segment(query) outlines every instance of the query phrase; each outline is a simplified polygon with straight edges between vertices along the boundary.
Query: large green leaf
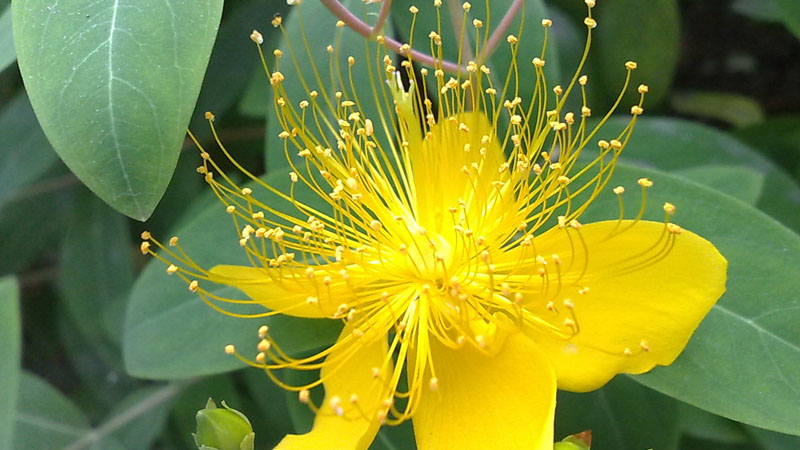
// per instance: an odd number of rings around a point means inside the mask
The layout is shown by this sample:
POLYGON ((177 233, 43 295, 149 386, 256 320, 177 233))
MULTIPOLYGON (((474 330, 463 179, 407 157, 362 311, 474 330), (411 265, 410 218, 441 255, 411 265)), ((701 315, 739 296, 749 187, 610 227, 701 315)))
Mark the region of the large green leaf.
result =
POLYGON ((72 208, 74 212, 71 222, 67 224, 61 251, 61 269, 58 276, 59 287, 65 307, 84 338, 96 345, 107 345, 108 338, 103 314, 98 314, 120 298, 125 297, 133 282, 134 276, 133 260, 130 253, 123 250, 131 248, 127 220, 121 215, 84 190, 72 208))
POLYGON ((21 332, 20 326, 19 295, 18 287, 15 279, 10 277, 0 278, 0 340, 3 344, 4 349, 0 356, 0 379, 4 380, 0 386, 0 448, 10 448, 13 440, 13 426, 17 400, 17 391, 19 380, 20 370, 21 332))
MULTIPOLYGON (((755 206, 796 231, 800 231, 800 189, 797 183, 776 165, 753 149, 727 134, 711 127, 682 120, 657 117, 640 117, 621 159, 640 165, 671 171, 706 165, 742 166, 763 174, 765 180, 760 198, 755 206)), ((629 119, 624 117, 617 117, 610 120, 599 136, 608 139, 613 136, 627 124, 629 119)))
MULTIPOLYGON (((161 379, 168 379, 210 374, 233 370, 244 366, 239 360, 222 352, 225 344, 233 344, 246 354, 257 344, 256 331, 261 324, 269 324, 274 339, 289 353, 296 353, 312 349, 333 341, 338 334, 339 325, 334 321, 322 319, 308 320, 279 315, 263 319, 242 319, 229 317, 213 310, 195 294, 191 293, 180 279, 166 274, 166 266, 159 261, 152 261, 145 269, 132 290, 126 317, 123 349, 127 371, 134 376, 161 379)), ((190 219, 174 233, 180 237, 182 247, 200 266, 208 268, 218 264, 250 265, 238 243, 237 232, 223 205, 215 202, 198 213, 192 213, 190 219)), ((244 298, 243 294, 231 287, 206 287, 215 295, 228 298, 244 298)), ((274 196, 262 195, 263 190, 253 186, 254 190, 262 202, 278 207, 278 199, 274 196)), ((282 174, 266 177, 274 186, 285 187, 289 178, 282 174)), ((258 313, 264 311, 263 306, 253 306, 240 312, 258 313)))
POLYGON ((11 14, 11 6, 9 5, 4 8, 3 13, 0 13, 0 72, 12 64, 16 59, 16 53, 14 49, 13 42, 11 14))
POLYGON ((31 374, 23 373, 20 382, 13 450, 48 449, 81 450, 122 450, 123 448, 119 442, 108 436, 94 433, 85 415, 68 399, 57 390, 41 379, 31 374))
POLYGON ((661 450, 676 450, 678 442, 678 402, 622 377, 618 377, 601 389, 587 394, 579 394, 561 391, 558 395, 558 402, 556 410, 556 439, 588 430, 592 430, 592 449, 639 450, 646 448, 657 448, 661 450))
MULTIPOLYGON (((625 72, 624 63, 629 60, 637 61, 639 67, 634 74, 634 87, 639 83, 648 84, 651 88, 646 100, 646 107, 657 105, 669 90, 676 70, 680 43, 680 21, 677 0, 607 0, 599 3, 595 10, 598 24, 595 34, 596 41, 594 67, 599 70, 598 75, 602 80, 606 91, 614 93, 620 84, 625 72)), ((638 95, 633 91, 622 104, 625 109, 636 100, 638 95)))
POLYGON ((169 182, 199 90, 221 15, 222 1, 110 0, 91 2, 71 0, 54 3, 49 0, 20 0, 12 3, 14 36, 19 64, 28 93, 41 125, 52 145, 72 171, 101 198, 120 211, 142 221, 150 215, 169 182))
POLYGON ((739 166, 709 165, 707 166, 698 166, 674 171, 673 173, 682 177, 724 193, 736 198, 750 205, 755 205, 762 193, 765 180, 765 175, 747 167, 739 166))
MULTIPOLYGON (((731 197, 664 173, 620 164, 611 182, 632 188, 639 177, 650 177, 656 185, 648 194, 648 210, 651 218, 663 216, 661 206, 666 200, 678 206, 675 222, 712 242, 729 261, 727 290, 700 326, 684 352, 671 367, 656 369, 645 375, 634 377, 637 381, 692 405, 735 420, 782 432, 800 434, 800 351, 800 329, 796 325, 800 319, 800 281, 796 272, 800 264, 800 237, 762 213, 731 197)), ((608 218, 609 211, 616 211, 616 197, 609 192, 595 202, 585 221, 608 218)))

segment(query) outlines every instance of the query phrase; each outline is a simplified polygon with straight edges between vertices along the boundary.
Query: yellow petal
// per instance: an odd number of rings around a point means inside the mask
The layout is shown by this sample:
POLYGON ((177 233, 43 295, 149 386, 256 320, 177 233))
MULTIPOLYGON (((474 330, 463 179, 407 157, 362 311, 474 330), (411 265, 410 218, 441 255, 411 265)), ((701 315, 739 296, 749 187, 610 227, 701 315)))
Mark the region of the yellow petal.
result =
MULTIPOLYGON (((372 442, 380 427, 380 422, 377 418, 377 412, 387 395, 385 385, 379 380, 383 377, 374 377, 373 373, 374 367, 382 367, 387 357, 388 346, 386 336, 376 336, 371 342, 362 344, 356 343, 335 349, 328 357, 321 372, 325 390, 325 399, 316 416, 312 430, 304 435, 287 435, 274 449, 279 450, 288 450, 367 449, 372 442)), ((340 337, 340 341, 352 332, 352 327, 345 327, 340 337)), ((387 371, 383 370, 382 376, 386 375, 387 371)))
MULTIPOLYGON (((562 321, 569 311, 563 300, 568 299, 574 307, 574 319, 579 329, 579 333, 567 341, 545 333, 535 337, 555 367, 560 389, 583 392, 599 388, 617 373, 642 374, 657 365, 668 365, 678 356, 699 324, 725 290, 727 262, 712 244, 699 236, 685 230, 676 235, 667 234, 663 223, 639 222, 623 232, 609 237, 612 232, 623 230, 633 222, 610 221, 585 225, 579 230, 589 259, 587 264, 575 230, 553 229, 535 240, 539 254, 559 254, 563 270, 561 290, 552 298, 562 321), (670 248, 667 237, 675 239, 670 248), (585 274, 579 277, 585 264, 585 274)), ((557 314, 540 308, 541 317, 557 314)))
POLYGON ((312 318, 331 317, 340 305, 348 302, 353 296, 352 290, 337 271, 327 271, 324 266, 315 266, 314 276, 310 278, 303 273, 290 277, 288 269, 267 269, 244 266, 220 265, 211 269, 212 281, 238 288, 254 300, 268 308, 291 316, 312 318), (330 275, 330 282, 327 286, 323 279, 330 275))
POLYGON ((419 408, 413 418, 413 422, 418 448, 422 450, 517 449, 539 450, 552 449, 556 385, 554 372, 546 358, 533 342, 520 332, 508 336, 500 351, 495 356, 489 356, 468 345, 456 350, 444 346, 436 342, 431 343, 431 355, 438 380, 436 391, 425 391, 420 400, 419 408))

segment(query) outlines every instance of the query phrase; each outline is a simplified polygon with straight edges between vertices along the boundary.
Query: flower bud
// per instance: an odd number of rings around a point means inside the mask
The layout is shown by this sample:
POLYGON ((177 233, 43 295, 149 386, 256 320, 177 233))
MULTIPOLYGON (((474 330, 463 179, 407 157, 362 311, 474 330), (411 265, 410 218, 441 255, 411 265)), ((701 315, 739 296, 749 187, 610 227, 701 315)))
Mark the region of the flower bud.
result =
POLYGON ((196 415, 197 431, 194 435, 195 442, 200 450, 253 450, 255 436, 250 423, 246 416, 237 410, 228 407, 223 400, 222 404, 223 408, 218 408, 210 397, 205 408, 198 411, 196 415))

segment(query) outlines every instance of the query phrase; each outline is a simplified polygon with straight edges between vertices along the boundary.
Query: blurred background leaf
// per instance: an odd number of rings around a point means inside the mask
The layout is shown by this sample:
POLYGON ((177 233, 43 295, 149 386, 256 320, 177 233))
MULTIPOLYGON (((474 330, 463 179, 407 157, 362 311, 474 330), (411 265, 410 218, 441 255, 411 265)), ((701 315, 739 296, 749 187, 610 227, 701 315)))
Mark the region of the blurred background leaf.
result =
POLYGON ((17 393, 20 374, 21 332, 19 306, 19 289, 16 280, 12 277, 1 277, 0 282, 0 340, 3 344, 4 351, 0 355, 0 379, 4 380, 0 386, 0 448, 10 448, 13 441, 14 420, 17 402, 17 393))

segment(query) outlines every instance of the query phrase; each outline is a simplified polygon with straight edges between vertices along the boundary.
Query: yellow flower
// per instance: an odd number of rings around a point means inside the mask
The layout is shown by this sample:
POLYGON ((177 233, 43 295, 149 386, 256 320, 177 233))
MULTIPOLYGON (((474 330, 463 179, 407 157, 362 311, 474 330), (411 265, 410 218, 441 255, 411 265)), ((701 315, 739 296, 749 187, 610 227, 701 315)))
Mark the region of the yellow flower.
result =
MULTIPOLYGON (((217 266, 207 271, 145 234, 144 253, 152 241, 178 264, 168 267, 219 310, 221 301, 258 303, 269 309, 262 316, 277 314, 342 321, 343 328, 336 343, 312 356, 292 357, 261 327, 256 359, 250 362, 230 346, 226 350, 264 371, 318 413, 311 433, 286 436, 277 449, 368 448, 380 426, 412 419, 419 449, 552 448, 556 388, 580 392, 599 388, 617 373, 637 374, 674 361, 696 327, 724 291, 726 262, 711 243, 669 221, 676 207, 665 203, 665 222, 641 221, 649 180, 640 178, 642 205, 636 218, 624 220, 621 186, 613 189, 620 199, 619 219, 581 225, 579 217, 607 185, 641 109, 647 86, 640 86, 630 125, 612 140, 596 140, 599 129, 587 127, 586 77, 579 75, 586 55, 568 86, 555 86, 555 99, 547 95, 544 52, 529 65, 512 64, 513 74, 503 86, 493 86, 489 68, 473 60, 450 74, 439 57, 433 56, 433 66, 415 72, 409 62, 419 56, 400 45, 403 61, 398 69, 388 50, 394 43, 380 36, 380 71, 349 58, 344 74, 335 69, 338 89, 332 92, 303 77, 307 98, 290 98, 283 86, 287 78, 301 74, 268 69, 290 169, 288 193, 262 182, 257 183, 296 208, 291 213, 260 201, 252 188, 238 186, 204 150, 201 172, 233 218, 252 266, 217 266), (318 379, 303 386, 287 386, 275 373, 284 369, 319 371, 318 379), (203 288, 205 281, 238 287, 252 300, 218 299, 203 288), (351 86, 347 81, 353 70, 375 70, 373 86, 351 86), (563 109, 572 90, 582 92, 583 106, 577 115, 563 109), (518 98, 518 83, 536 83, 532 98, 518 98), (298 200, 303 189, 326 207, 314 207, 298 200), (309 391, 324 385, 324 402, 315 405, 309 391), (364 102, 377 102, 378 116, 366 117, 364 102)), ((441 44, 441 33, 430 33, 434 55, 441 44)), ((521 44, 513 35, 506 38, 514 55, 521 44)), ((593 2, 588 1, 590 15, 585 22, 591 37, 593 2)), ((636 63, 627 63, 626 89, 636 63)), ((260 45, 262 36, 255 31, 251 38, 260 45)))

